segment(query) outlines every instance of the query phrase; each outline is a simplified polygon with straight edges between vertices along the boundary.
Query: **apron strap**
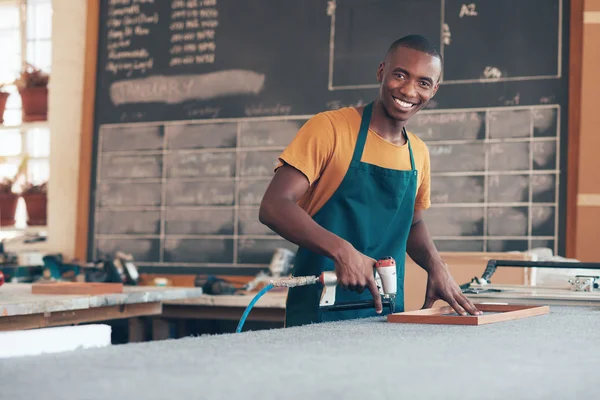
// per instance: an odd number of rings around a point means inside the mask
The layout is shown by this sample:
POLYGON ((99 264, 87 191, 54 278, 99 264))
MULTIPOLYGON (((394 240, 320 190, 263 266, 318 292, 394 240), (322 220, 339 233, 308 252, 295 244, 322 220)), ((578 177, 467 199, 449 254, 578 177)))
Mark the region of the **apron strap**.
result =
POLYGON ((360 128, 352 159, 356 162, 360 162, 361 160, 368 133, 371 118, 372 110, 373 103, 372 102, 364 107, 361 122, 360 128))
POLYGON ((404 134, 408 144, 409 154, 410 156, 411 168, 414 172, 415 168, 415 163, 414 161, 412 149, 408 135, 405 128, 403 128, 404 134))

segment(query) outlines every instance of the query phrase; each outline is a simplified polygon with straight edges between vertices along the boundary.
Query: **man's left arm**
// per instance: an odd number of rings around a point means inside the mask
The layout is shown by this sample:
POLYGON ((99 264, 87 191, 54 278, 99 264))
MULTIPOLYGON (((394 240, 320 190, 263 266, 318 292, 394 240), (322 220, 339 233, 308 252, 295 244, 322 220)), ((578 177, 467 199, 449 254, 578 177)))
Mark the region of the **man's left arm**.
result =
POLYGON ((407 243, 407 254, 420 266, 427 272, 428 276, 425 302, 422 308, 431 308, 436 300, 441 300, 446 301, 458 314, 465 315, 468 313, 476 315, 481 313, 462 292, 450 273, 437 250, 423 218, 423 210, 415 210, 413 219, 407 243))

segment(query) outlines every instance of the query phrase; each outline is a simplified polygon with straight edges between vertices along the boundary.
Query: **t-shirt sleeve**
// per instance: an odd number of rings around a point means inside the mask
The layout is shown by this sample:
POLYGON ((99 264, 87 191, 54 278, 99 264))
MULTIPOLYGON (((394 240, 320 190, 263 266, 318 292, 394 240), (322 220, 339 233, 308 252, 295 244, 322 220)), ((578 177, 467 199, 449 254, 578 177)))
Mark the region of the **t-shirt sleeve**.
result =
POLYGON ((333 153, 335 139, 333 126, 328 116, 323 113, 319 113, 309 119, 300 129, 295 137, 280 155, 276 166, 275 171, 285 164, 287 164, 302 172, 307 178, 310 185, 319 179, 333 153))
POLYGON ((428 148, 424 145, 423 158, 424 156, 424 161, 422 170, 420 174, 419 186, 417 192, 415 203, 415 210, 425 210, 429 208, 431 204, 430 199, 430 157, 428 148))

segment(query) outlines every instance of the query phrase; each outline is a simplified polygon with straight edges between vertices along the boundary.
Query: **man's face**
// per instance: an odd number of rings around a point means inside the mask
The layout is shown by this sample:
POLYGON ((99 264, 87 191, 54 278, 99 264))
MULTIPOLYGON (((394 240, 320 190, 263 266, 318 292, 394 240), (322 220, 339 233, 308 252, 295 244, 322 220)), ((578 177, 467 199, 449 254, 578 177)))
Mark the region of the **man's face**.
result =
POLYGON ((441 74, 441 62, 438 58, 419 51, 403 47, 399 47, 387 56, 385 61, 381 63, 377 72, 377 78, 381 84, 379 93, 380 99, 388 115, 393 118, 400 121, 406 121, 414 115, 427 104, 437 91, 441 74))

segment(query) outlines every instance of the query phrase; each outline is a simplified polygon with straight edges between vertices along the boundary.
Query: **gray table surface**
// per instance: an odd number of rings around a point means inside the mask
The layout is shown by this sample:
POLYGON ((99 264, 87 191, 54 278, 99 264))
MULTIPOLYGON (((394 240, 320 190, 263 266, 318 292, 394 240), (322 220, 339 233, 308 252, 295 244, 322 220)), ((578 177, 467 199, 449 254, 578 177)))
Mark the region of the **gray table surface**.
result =
POLYGON ((112 346, 105 348, 23 358, 0 360, 0 399, 7 399, 160 399, 366 399, 548 399, 591 398, 595 396, 600 368, 600 308, 552 306, 548 315, 479 326, 404 324, 391 324, 380 318, 213 336, 205 336, 112 346))
POLYGON ((163 287, 147 286, 124 286, 123 293, 88 295, 82 294, 70 295, 31 294, 31 284, 19 283, 8 283, 0 286, 0 316, 7 316, 24 315, 76 310, 127 304, 158 302, 198 297, 202 295, 202 288, 163 287))

